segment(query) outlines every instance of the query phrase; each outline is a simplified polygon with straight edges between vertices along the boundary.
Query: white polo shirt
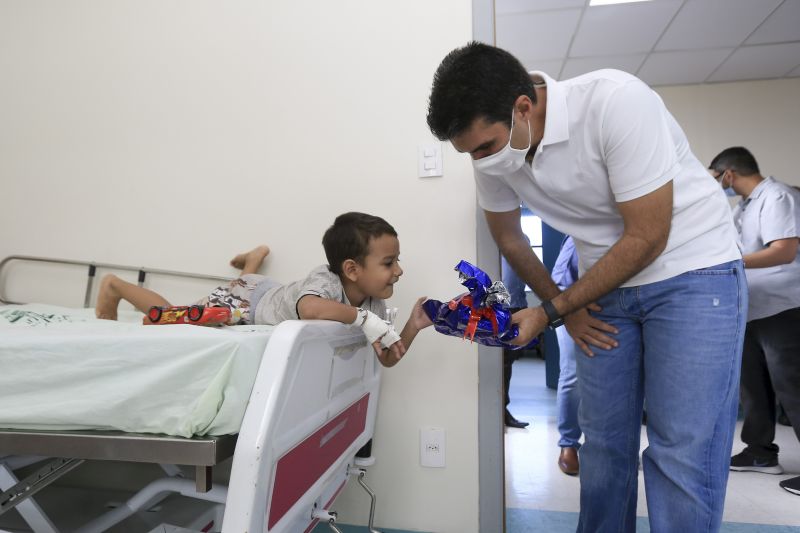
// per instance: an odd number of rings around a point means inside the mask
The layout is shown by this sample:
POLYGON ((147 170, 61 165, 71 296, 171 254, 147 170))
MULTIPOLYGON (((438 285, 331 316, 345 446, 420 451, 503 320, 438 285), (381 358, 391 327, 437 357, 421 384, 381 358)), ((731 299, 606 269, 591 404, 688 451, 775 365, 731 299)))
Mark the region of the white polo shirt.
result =
POLYGON ((542 72, 535 71, 530 75, 542 77, 547 85, 547 102, 544 135, 531 162, 510 175, 498 177, 475 172, 479 205, 487 211, 502 212, 515 210, 522 202, 555 229, 573 237, 579 255, 581 275, 603 256, 621 237, 624 224, 616 204, 644 196, 672 180, 674 192, 672 225, 666 248, 654 262, 622 285, 635 286, 661 281, 691 270, 711 266, 740 258, 729 205, 720 187, 690 150, 686 137, 657 94, 635 76, 616 70, 601 70, 558 83, 542 72))
MULTIPOLYGON (((800 193, 769 176, 758 184, 748 197, 740 201, 734 209, 733 217, 743 245, 743 253, 747 255, 764 249, 775 240, 800 237, 800 193)), ((749 287, 749 300, 748 321, 772 316, 787 310, 800 307, 800 250, 792 263, 765 268, 750 268, 745 270, 749 287)))

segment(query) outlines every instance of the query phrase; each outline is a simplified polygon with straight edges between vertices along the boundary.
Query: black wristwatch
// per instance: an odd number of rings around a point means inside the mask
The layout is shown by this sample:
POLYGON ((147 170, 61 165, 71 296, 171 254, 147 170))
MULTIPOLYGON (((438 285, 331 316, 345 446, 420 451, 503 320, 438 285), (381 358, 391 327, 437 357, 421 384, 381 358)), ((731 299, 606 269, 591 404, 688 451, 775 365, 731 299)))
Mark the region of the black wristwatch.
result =
POLYGON ((558 312, 553 304, 549 300, 541 302, 541 306, 544 310, 548 318, 548 329, 554 330, 564 324, 564 319, 558 312))

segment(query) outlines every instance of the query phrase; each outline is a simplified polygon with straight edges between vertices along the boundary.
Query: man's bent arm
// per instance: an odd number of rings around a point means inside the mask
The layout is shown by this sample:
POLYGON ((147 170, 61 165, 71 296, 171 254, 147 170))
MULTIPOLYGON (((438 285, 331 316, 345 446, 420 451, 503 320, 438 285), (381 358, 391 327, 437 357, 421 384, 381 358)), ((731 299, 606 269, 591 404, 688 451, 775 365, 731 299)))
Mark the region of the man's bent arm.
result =
POLYGON ((658 189, 639 198, 626 202, 616 204, 624 221, 624 229, 621 237, 595 265, 591 268, 568 289, 556 297, 551 301, 559 313, 563 316, 583 307, 615 289, 640 272, 657 258, 665 250, 671 227, 673 200, 673 183, 670 181, 658 189))
MULTIPOLYGON (((519 210, 502 213, 485 212, 486 219, 494 239, 501 251, 518 275, 529 284, 542 300, 552 300, 558 297, 560 290, 552 280, 550 274, 538 258, 532 251, 521 229, 519 210)), ((584 308, 571 314, 563 313, 570 334, 586 354, 592 355, 589 344, 607 349, 617 346, 616 340, 608 337, 607 333, 616 333, 616 328, 590 316, 584 308)), ((514 322, 520 326, 519 344, 526 344, 547 324, 547 316, 541 307, 519 311, 514 316, 514 322)))
POLYGON ((485 217, 491 233, 502 254, 518 276, 528 284, 540 299, 548 300, 556 297, 561 292, 552 280, 550 274, 532 250, 530 244, 522 231, 520 223, 521 216, 520 209, 507 212, 498 212, 484 211, 485 217))

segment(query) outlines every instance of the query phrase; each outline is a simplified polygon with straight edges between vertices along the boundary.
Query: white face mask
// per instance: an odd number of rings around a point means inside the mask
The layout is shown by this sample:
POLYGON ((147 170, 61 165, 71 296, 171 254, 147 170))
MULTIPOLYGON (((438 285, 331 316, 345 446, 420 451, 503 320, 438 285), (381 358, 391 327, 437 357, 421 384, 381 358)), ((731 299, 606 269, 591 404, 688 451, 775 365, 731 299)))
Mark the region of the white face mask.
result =
POLYGON ((526 155, 530 149, 532 142, 532 133, 530 122, 528 122, 529 130, 529 143, 527 147, 523 149, 516 149, 511 146, 511 137, 513 132, 514 120, 514 113, 512 110, 512 119, 509 140, 506 146, 496 153, 477 160, 472 161, 474 169, 486 175, 501 176, 510 174, 520 169, 525 162, 526 155))

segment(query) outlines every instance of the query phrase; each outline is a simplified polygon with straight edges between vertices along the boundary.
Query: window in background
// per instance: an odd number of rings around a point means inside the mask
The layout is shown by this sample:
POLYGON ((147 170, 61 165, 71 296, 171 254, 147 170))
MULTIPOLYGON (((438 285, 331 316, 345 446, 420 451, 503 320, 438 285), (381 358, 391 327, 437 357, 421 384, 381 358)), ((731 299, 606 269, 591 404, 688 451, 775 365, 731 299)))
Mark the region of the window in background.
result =
POLYGON ((542 226, 542 222, 540 218, 532 213, 528 208, 523 206, 521 209, 521 226, 523 231, 529 239, 533 251, 542 262, 543 260, 543 247, 542 226))
MULTIPOLYGON (((543 252, 542 222, 540 218, 532 213, 531 210, 524 206, 521 206, 521 226, 523 231, 529 239, 532 251, 536 254, 540 261, 544 262, 543 252)), ((526 285, 525 289, 528 294, 529 305, 535 305, 539 300, 533 295, 530 287, 526 285)))

